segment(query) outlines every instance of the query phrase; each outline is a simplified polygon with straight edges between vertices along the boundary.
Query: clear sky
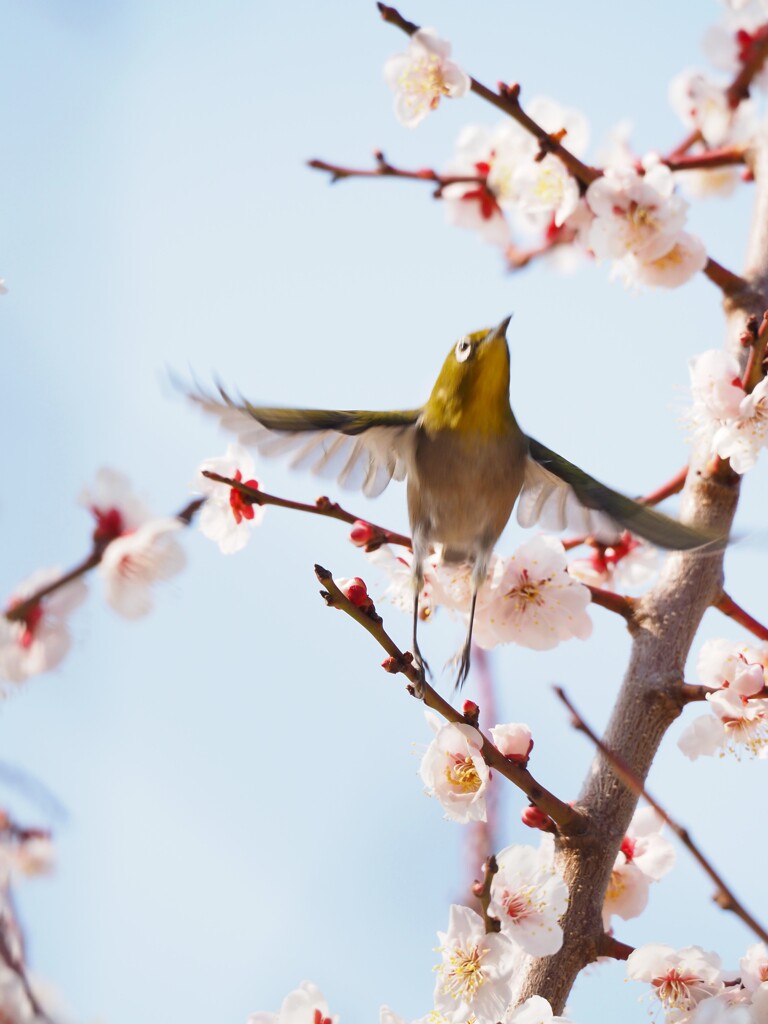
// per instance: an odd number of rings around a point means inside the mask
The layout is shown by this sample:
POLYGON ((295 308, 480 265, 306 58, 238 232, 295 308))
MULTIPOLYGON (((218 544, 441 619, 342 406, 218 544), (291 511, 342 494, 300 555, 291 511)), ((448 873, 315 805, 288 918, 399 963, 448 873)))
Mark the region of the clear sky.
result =
MULTIPOLYGON (((389 181, 329 183, 304 163, 314 156, 365 167, 377 147, 403 166, 443 165, 465 122, 496 123, 496 114, 473 97, 445 106, 413 132, 396 123, 381 66, 405 41, 367 2, 269 4, 244 0, 1 0, 0 89, 4 125, 0 161, 0 271, 10 290, 0 302, 0 395, 6 440, 0 493, 0 590, 5 594, 37 567, 74 564, 87 550, 91 522, 74 500, 102 464, 125 471, 159 515, 182 508, 197 464, 224 451, 226 440, 168 387, 167 369, 220 377, 260 403, 367 408, 411 407, 422 402, 453 339, 512 313, 512 402, 524 429, 615 486, 636 494, 655 488, 684 465, 687 359, 722 342, 719 296, 703 277, 678 290, 630 294, 598 265, 561 277, 544 265, 507 275, 495 250, 445 222, 443 211, 421 184, 389 181)), ((463 831, 423 795, 417 764, 430 736, 419 706, 379 667, 380 651, 344 617, 322 607, 311 565, 319 561, 339 575, 377 577, 337 524, 272 509, 245 552, 227 559, 193 529, 183 539, 190 561, 185 573, 158 591, 155 612, 140 623, 125 622, 104 606, 98 587, 73 620, 74 650, 58 671, 33 681, 0 708, 0 762, 46 784, 56 802, 7 786, 3 797, 22 821, 54 827, 60 851, 56 876, 27 884, 19 894, 32 965, 80 1019, 123 1024, 242 1022, 253 1009, 273 1009, 303 977, 318 983, 344 1023, 375 1021, 383 1001, 410 1019, 431 1008, 435 936, 468 883, 463 831)), ((632 118, 639 150, 670 147, 683 133, 667 104, 667 82, 681 68, 703 63, 700 36, 721 10, 713 3, 547 4, 415 0, 402 14, 451 38, 458 62, 485 82, 520 81, 524 98, 545 94, 588 115, 594 148, 619 119, 632 118)), ((562 798, 575 799, 592 753, 571 731, 549 685, 562 683, 595 726, 605 722, 626 661, 629 640, 620 621, 594 608, 594 636, 543 654, 509 646, 493 655, 500 719, 530 722, 536 742, 533 771, 562 798)), ((764 886, 754 887, 743 851, 765 847, 764 762, 686 761, 675 747, 676 722, 651 774, 652 790, 690 827, 759 917, 768 918, 764 886)), ((620 940, 715 947, 733 967, 752 939, 741 925, 711 905, 709 885, 681 850, 677 868, 653 890, 647 914, 617 929, 620 940)), ((595 966, 578 984, 569 1007, 581 1024, 646 1020, 641 986, 623 984, 623 967, 595 966)), ((690 221, 716 259, 739 270, 749 217, 749 191, 699 206, 690 221)), ((763 543, 746 541, 727 553, 727 588, 757 615, 764 608, 763 543)), ((330 486, 271 462, 257 472, 266 490, 308 502, 330 486)), ((406 530, 403 487, 393 486, 377 502, 342 494, 352 511, 406 530)), ((440 665, 459 644, 463 625, 443 613, 423 633, 429 659, 440 665)), ((764 463, 746 483, 738 528, 746 535, 765 523, 764 463)), ((522 798, 504 790, 499 843, 536 841, 519 823, 522 798)), ((710 611, 701 638, 743 634, 710 611)), ((408 617, 382 605, 389 629, 407 646, 408 617)), ((525 535, 512 525, 500 546, 508 553, 525 535)))

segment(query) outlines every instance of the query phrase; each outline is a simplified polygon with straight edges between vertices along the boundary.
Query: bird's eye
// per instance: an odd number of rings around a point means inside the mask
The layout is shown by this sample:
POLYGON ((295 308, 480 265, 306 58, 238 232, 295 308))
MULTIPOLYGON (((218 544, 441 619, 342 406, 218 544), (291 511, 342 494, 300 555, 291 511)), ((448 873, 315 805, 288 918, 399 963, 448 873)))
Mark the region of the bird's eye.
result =
POLYGON ((472 350, 471 342, 467 338, 463 338, 457 342, 455 349, 456 361, 463 362, 467 360, 472 350))

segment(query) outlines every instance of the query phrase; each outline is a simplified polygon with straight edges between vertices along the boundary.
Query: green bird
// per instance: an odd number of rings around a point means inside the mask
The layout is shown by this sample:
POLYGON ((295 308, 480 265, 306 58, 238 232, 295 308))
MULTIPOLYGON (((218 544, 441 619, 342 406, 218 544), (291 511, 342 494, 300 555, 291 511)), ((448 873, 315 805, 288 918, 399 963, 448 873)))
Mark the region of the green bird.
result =
POLYGON ((424 584, 424 562, 438 544, 442 563, 467 564, 471 569, 471 603, 467 635, 459 659, 457 687, 462 685, 469 671, 473 621, 478 590, 486 578, 491 555, 517 500, 517 520, 525 528, 537 523, 550 530, 571 530, 610 544, 625 529, 662 548, 686 550, 713 544, 713 538, 616 492, 526 434, 519 427, 509 402, 510 359, 506 336, 510 316, 495 327, 462 336, 449 353, 425 405, 401 412, 274 408, 233 401, 222 389, 216 398, 200 392, 190 396, 236 435, 245 446, 255 446, 265 457, 292 453, 291 465, 336 478, 342 487, 362 490, 369 498, 380 494, 391 480, 407 480, 407 500, 413 550, 413 653, 422 671, 425 664, 417 640, 418 596, 424 584))

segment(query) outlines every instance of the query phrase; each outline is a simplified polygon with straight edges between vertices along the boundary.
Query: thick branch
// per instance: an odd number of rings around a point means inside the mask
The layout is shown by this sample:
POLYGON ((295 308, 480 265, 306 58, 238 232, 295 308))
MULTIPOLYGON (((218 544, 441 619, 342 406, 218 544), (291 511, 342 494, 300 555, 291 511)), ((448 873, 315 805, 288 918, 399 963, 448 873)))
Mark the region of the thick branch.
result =
MULTIPOLYGON (((384 629, 381 618, 360 609, 347 598, 334 581, 330 571, 316 564, 314 573, 324 589, 321 593, 327 604, 344 612, 366 629, 389 655, 383 666, 390 673, 403 673, 410 681, 409 691, 415 696, 419 692, 426 706, 436 711, 448 721, 457 724, 466 724, 466 718, 424 680, 414 665, 412 654, 400 650, 384 629)), ((525 793, 529 800, 555 821, 564 834, 579 834, 584 824, 581 814, 568 804, 560 800, 538 783, 527 769, 505 757, 481 732, 483 758, 489 766, 514 784, 525 793)))
POLYGON ((738 917, 764 942, 768 942, 768 932, 755 919, 738 899, 709 860, 693 840, 687 829, 682 826, 653 798, 622 757, 603 742, 578 713, 562 688, 555 686, 555 692, 571 713, 573 726, 589 738, 625 785, 637 796, 642 796, 682 842, 715 885, 716 889, 714 900, 721 908, 731 911, 738 917))

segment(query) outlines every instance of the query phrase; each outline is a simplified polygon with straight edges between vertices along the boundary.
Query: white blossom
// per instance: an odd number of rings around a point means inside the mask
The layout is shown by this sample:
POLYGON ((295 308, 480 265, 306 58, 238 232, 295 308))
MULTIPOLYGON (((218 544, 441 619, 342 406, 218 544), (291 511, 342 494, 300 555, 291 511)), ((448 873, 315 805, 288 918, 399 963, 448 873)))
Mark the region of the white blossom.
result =
POLYGON ((616 858, 603 905, 603 918, 606 929, 610 928, 610 919, 613 913, 625 920, 638 916, 644 909, 647 903, 650 884, 662 878, 673 866, 675 859, 675 850, 666 838, 659 834, 665 822, 652 807, 644 807, 635 812, 616 858))
POLYGON ((745 955, 740 962, 740 975, 742 983, 749 992, 753 992, 768 981, 768 951, 764 943, 760 942, 752 945, 748 948, 745 955))
POLYGON ((204 470, 241 482, 257 490, 258 482, 254 479, 255 467, 251 455, 240 444, 229 444, 225 456, 205 460, 200 467, 193 484, 194 491, 202 494, 207 498, 200 512, 198 524, 201 533, 216 543, 224 554, 236 553, 246 545, 251 535, 251 529, 263 520, 265 509, 261 506, 248 502, 237 489, 212 480, 202 475, 204 470))
POLYGON ((486 821, 486 794, 490 779, 490 773, 481 753, 482 738, 479 732, 470 725, 447 723, 440 728, 424 754, 420 768, 420 774, 429 795, 437 797, 444 809, 449 820, 464 823, 471 821, 486 821))
POLYGON ((589 236, 590 245, 598 258, 618 259, 631 254, 648 262, 663 256, 674 244, 685 222, 687 203, 674 194, 674 181, 671 171, 661 163, 653 163, 643 175, 630 168, 608 169, 605 174, 590 184, 586 194, 587 201, 595 216, 589 236))
POLYGON ((592 624, 586 610, 591 600, 588 588, 568 574, 565 552, 561 543, 552 537, 538 536, 522 545, 510 558, 497 562, 491 586, 486 585, 483 605, 478 604, 475 617, 475 639, 481 647, 491 647, 499 643, 514 642, 531 649, 546 650, 571 637, 585 639, 591 634, 592 624))
MULTIPOLYGON (((71 646, 71 638, 67 621, 69 614, 82 603, 87 593, 86 582, 81 578, 70 582, 35 603, 21 621, 10 621, 0 613, 0 678, 12 682, 20 682, 31 676, 51 670, 61 663, 71 646)), ((17 587, 6 607, 8 612, 62 577, 62 569, 53 568, 36 571, 17 587)))
POLYGON ((498 869, 491 882, 491 912, 500 919, 502 932, 531 955, 542 956, 554 954, 562 946, 563 932, 558 922, 568 905, 568 890, 563 878, 555 869, 547 854, 548 846, 540 851, 528 846, 513 845, 501 850, 496 858, 498 869))
POLYGON ((650 944, 638 948, 631 953, 627 961, 627 973, 629 978, 651 984, 653 993, 668 1013, 673 1012, 675 1020, 681 1022, 703 1000, 716 994, 721 990, 723 977, 720 967, 720 959, 715 953, 708 953, 696 946, 676 950, 670 946, 650 944))
POLYGON ((509 723, 497 725, 489 730, 495 745, 506 758, 526 764, 533 745, 532 733, 529 726, 523 723, 509 723))
POLYGON ((609 545, 592 544, 592 554, 587 558, 571 560, 568 565, 568 572, 577 579, 589 585, 621 590, 636 589, 646 586, 655 576, 658 566, 658 549, 625 531, 619 540, 609 545))
POLYGON ((495 1024, 505 1012, 509 995, 510 980, 518 959, 514 946, 503 933, 486 933, 482 918, 469 908, 452 904, 450 909, 448 932, 438 932, 439 950, 443 959, 436 969, 438 975, 434 995, 434 1008, 452 1024, 465 1024, 470 1018, 478 1024, 495 1024))
POLYGON ((299 987, 286 996, 278 1013, 257 1012, 249 1016, 247 1024, 338 1024, 338 1016, 331 1016, 326 999, 317 987, 310 982, 304 981, 299 987))
POLYGON ((744 100, 735 108, 730 106, 725 87, 714 82, 701 72, 687 69, 676 76, 670 84, 669 96, 672 107, 687 127, 700 132, 705 142, 712 148, 746 140, 754 133, 757 123, 754 105, 748 100, 744 100))
POLYGON ((612 276, 620 278, 629 286, 667 287, 671 288, 678 287, 703 270, 706 265, 708 257, 703 242, 697 237, 681 230, 670 247, 663 255, 650 259, 645 259, 630 253, 614 264, 612 276))
POLYGON ((449 59, 451 48, 449 43, 439 38, 433 28, 421 28, 411 38, 406 52, 392 56, 385 64, 384 73, 387 84, 395 93, 395 114, 402 124, 413 127, 425 118, 430 111, 436 109, 442 97, 459 98, 468 92, 471 84, 469 76, 449 59))
POLYGON ((152 584, 156 581, 169 579, 182 570, 186 563, 186 555, 173 536, 183 527, 178 519, 167 518, 150 521, 131 533, 120 537, 110 543, 105 550, 99 569, 104 582, 106 602, 117 612, 127 618, 134 619, 141 617, 150 611, 153 603, 152 584))
POLYGON ((126 475, 108 467, 103 467, 97 471, 93 485, 84 487, 78 497, 78 503, 89 509, 96 519, 95 536, 97 540, 111 540, 125 533, 133 531, 150 519, 150 514, 144 504, 133 492, 130 481, 126 475))
POLYGON ((541 996, 531 996, 517 1007, 509 1009, 503 1020, 503 1024, 569 1024, 568 1019, 560 1016, 554 1016, 549 1002, 541 996))

